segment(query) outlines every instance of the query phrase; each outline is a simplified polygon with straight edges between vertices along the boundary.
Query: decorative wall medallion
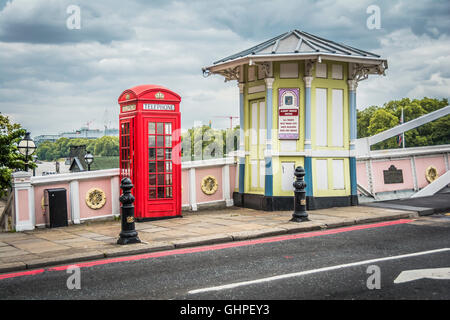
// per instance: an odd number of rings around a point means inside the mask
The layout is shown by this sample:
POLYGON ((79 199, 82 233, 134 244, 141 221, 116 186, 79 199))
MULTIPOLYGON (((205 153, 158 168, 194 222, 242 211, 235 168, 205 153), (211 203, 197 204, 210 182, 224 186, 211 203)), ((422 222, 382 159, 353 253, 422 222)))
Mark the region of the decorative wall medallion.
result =
POLYGON ((218 187, 218 183, 215 177, 210 175, 208 175, 202 179, 201 186, 202 191, 206 194, 208 195, 212 195, 213 194, 217 191, 218 187))
POLYGON ((433 166, 429 166, 426 170, 426 173, 425 173, 427 181, 430 183, 437 179, 439 176, 437 169, 433 166))
POLYGON ((97 188, 92 188, 87 192, 86 197, 86 203, 89 208, 96 210, 101 208, 105 205, 106 201, 106 196, 104 192, 101 189, 97 188))

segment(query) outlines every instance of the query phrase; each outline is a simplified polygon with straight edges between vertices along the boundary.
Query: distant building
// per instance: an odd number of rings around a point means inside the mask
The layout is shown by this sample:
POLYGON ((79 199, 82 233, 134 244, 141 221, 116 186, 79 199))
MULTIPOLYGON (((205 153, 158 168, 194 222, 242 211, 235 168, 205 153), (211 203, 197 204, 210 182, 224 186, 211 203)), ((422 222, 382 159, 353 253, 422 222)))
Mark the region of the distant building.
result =
POLYGON ((34 137, 34 141, 37 146, 41 143, 45 141, 55 142, 56 140, 60 138, 60 135, 53 135, 50 134, 46 135, 42 135, 34 137))
POLYGON ((119 136, 119 130, 114 128, 105 128, 104 130, 96 129, 90 129, 87 127, 81 127, 81 129, 70 132, 63 132, 59 134, 54 135, 50 134, 44 135, 40 135, 33 138, 37 146, 41 143, 45 141, 49 141, 54 142, 60 138, 64 138, 73 139, 78 138, 93 139, 100 138, 104 136, 119 136))

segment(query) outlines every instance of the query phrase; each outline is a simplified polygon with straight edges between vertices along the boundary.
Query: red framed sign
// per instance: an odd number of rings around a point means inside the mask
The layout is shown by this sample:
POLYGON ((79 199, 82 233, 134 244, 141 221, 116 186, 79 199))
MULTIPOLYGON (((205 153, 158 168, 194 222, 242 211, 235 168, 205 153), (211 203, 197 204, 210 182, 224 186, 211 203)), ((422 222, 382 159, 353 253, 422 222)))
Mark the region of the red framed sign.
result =
POLYGON ((278 93, 279 97, 278 106, 278 138, 281 140, 295 140, 299 139, 299 88, 280 88, 278 93))
POLYGON ((162 86, 150 85, 142 85, 123 91, 118 100, 120 107, 119 119, 120 123, 120 178, 129 177, 135 186, 132 191, 135 197, 135 216, 138 221, 152 219, 177 216, 181 216, 181 156, 180 133, 180 111, 179 106, 181 99, 179 95, 162 86))

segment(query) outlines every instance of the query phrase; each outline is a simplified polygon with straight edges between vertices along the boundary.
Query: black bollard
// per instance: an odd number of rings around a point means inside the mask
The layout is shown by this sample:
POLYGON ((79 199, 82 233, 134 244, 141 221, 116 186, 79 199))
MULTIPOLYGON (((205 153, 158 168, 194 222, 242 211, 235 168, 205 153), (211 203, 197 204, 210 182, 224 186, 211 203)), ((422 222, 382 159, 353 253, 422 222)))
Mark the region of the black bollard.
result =
POLYGON ((294 188, 295 188, 294 193, 294 212, 290 221, 296 222, 300 222, 309 221, 307 212, 306 211, 306 194, 305 187, 306 189, 306 184, 304 180, 305 172, 304 168, 302 166, 298 166, 295 170, 294 175, 296 176, 296 180, 293 184, 294 188))
POLYGON ((117 244, 125 245, 126 244, 140 243, 141 242, 135 229, 134 207, 133 203, 135 200, 134 196, 131 194, 131 190, 133 187, 132 181, 128 178, 122 178, 120 187, 123 191, 123 193, 119 199, 122 205, 121 208, 121 232, 117 244))

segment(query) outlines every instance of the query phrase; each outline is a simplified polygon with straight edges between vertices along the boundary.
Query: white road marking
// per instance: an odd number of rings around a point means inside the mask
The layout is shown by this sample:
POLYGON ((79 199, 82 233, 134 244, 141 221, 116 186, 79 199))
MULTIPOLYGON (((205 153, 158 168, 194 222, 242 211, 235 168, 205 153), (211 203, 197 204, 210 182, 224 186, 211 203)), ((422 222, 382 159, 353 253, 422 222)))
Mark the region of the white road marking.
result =
POLYGON ((367 264, 371 264, 377 262, 400 259, 436 253, 444 252, 450 250, 450 248, 442 248, 438 249, 413 253, 381 258, 373 259, 350 263, 316 269, 286 274, 264 278, 249 281, 239 282, 223 285, 192 290, 187 293, 194 294, 212 291, 217 291, 239 287, 267 282, 300 276, 322 272, 357 266, 367 264))
POLYGON ((431 269, 426 269, 408 270, 402 271, 399 275, 394 281, 394 283, 402 283, 417 280, 424 278, 433 279, 446 280, 450 280, 450 268, 435 268, 431 269))

